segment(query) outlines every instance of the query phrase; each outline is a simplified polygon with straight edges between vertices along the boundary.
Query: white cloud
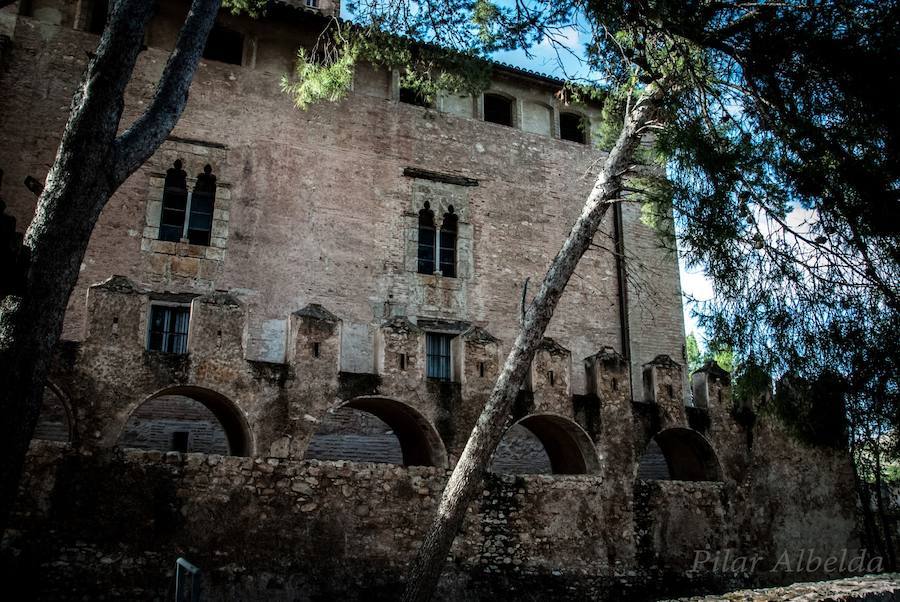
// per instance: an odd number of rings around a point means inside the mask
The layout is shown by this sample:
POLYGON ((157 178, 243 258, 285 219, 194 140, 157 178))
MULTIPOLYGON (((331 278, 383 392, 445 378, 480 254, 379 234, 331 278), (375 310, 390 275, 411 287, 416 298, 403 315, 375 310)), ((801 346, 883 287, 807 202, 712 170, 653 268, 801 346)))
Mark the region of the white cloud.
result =
POLYGON ((555 31, 542 39, 538 45, 547 48, 551 48, 555 45, 560 46, 576 51, 580 51, 580 35, 575 26, 568 26, 555 31))

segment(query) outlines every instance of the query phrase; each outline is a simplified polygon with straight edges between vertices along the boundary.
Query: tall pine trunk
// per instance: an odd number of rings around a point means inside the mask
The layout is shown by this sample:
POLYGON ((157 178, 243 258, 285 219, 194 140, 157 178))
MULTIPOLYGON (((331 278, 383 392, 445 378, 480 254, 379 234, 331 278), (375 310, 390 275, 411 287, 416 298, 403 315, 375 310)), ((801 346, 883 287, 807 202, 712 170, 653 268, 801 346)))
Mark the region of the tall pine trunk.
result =
POLYGON ((58 151, 23 242, 30 259, 21 289, 0 300, 0 469, 0 533, 5 528, 17 491, 25 456, 38 419, 46 378, 62 329, 67 302, 77 282, 81 264, 96 221, 112 194, 163 142, 183 112, 190 83, 222 0, 194 0, 149 107, 125 132, 117 136, 124 105, 124 94, 143 44, 145 29, 155 11, 156 2, 145 0, 118 0, 111 2, 108 24, 73 99, 70 114, 58 151))
POLYGON ((608 155, 578 218, 545 275, 539 291, 526 311, 522 326, 484 409, 445 488, 435 517, 408 574, 404 601, 417 602, 430 599, 438 583, 444 564, 457 533, 462 525, 467 508, 481 489, 483 475, 502 436, 513 404, 559 300, 580 259, 589 247, 609 207, 620 200, 625 176, 630 170, 645 125, 652 119, 662 92, 662 86, 652 84, 626 114, 622 130, 614 146, 608 155))

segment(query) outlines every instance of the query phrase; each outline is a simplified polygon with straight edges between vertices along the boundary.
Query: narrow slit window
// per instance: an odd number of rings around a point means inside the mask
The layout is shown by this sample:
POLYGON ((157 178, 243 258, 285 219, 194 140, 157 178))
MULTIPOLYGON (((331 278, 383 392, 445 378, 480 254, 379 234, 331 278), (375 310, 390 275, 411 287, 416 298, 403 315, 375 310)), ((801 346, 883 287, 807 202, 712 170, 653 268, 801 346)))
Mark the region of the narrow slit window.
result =
POLYGON ((320 357, 320 343, 315 341, 312 345, 312 347, 313 357, 317 358, 320 357))
POLYGON ((548 372, 548 379, 551 386, 555 386, 555 376, 553 371, 552 370, 548 372))
POLYGON ((586 144, 586 131, 587 127, 586 120, 580 115, 573 113, 560 113, 560 139, 586 144))
POLYGON ((426 333, 427 377, 438 380, 445 381, 451 381, 451 345, 452 335, 440 333, 426 333))
POLYGON ((187 345, 190 311, 189 306, 152 305, 151 309, 149 338, 148 343, 148 350, 176 354, 187 354, 187 345))
POLYGON ((419 212, 418 235, 418 273, 427 274, 433 274, 436 266, 436 231, 434 221, 434 212, 431 210, 429 201, 425 201, 423 208, 419 212))
POLYGON ((479 362, 479 375, 482 379, 483 378, 485 374, 485 367, 484 362, 479 362))
POLYGON ((488 122, 495 123, 511 127, 513 124, 513 101, 507 97, 497 94, 486 93, 484 96, 484 120, 488 122))
POLYGON ((406 354, 402 353, 400 354, 399 355, 399 365, 401 370, 405 370, 407 365, 406 354))

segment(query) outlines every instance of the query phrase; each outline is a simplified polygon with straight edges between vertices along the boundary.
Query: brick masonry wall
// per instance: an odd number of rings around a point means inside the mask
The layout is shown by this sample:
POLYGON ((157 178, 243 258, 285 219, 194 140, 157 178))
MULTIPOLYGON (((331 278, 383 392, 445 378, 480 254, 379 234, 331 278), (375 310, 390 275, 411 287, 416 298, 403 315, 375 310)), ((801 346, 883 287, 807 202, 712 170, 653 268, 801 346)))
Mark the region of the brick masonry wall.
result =
MULTIPOLYGON (((88 286, 119 273, 156 291, 203 292, 213 289, 231 290, 250 306, 247 337, 265 348, 267 339, 284 331, 274 325, 308 302, 320 302, 346 322, 344 336, 358 344, 345 346, 341 363, 355 371, 372 371, 376 325, 386 314, 435 315, 482 324, 500 339, 501 358, 512 341, 523 281, 540 279, 591 186, 590 170, 598 154, 582 145, 396 102, 360 92, 338 104, 324 103, 299 113, 277 89, 277 76, 263 69, 204 62, 199 70, 185 114, 163 149, 123 186, 100 217, 69 311, 64 336, 77 340, 84 338, 82 300, 88 286), (407 213, 412 207, 414 180, 401 175, 409 165, 478 179, 479 186, 466 189, 468 202, 461 229, 471 230, 471 274, 457 279, 425 277, 408 271, 405 255, 409 233, 407 213), (226 246, 205 258, 192 257, 193 250, 152 249, 144 235, 159 176, 180 156, 192 178, 209 160, 221 186, 220 201, 229 203, 226 246)), ((41 178, 49 167, 85 54, 97 40, 95 36, 34 20, 20 19, 15 27, 13 58, 4 77, 0 101, 3 135, 21 143, 0 148, 0 161, 12 182, 30 175, 41 178)), ((614 260, 610 254, 592 251, 582 262, 547 333, 572 352, 575 363, 606 344, 618 347, 621 339, 614 260)), ((632 290, 631 301, 658 309, 641 337, 636 363, 664 352, 677 358, 681 347, 668 333, 682 330, 675 261, 652 254, 652 234, 629 213, 628 242, 635 241, 635 257, 669 275, 665 291, 632 290)), ((165 59, 166 34, 167 12, 150 33, 151 46, 141 57, 127 99, 124 125, 146 104, 165 59)), ((290 54, 290 45, 309 34, 273 23, 267 43, 290 54)), ((19 187, 10 194, 10 204, 21 223, 28 222, 35 198, 19 187)), ((577 370, 572 373, 571 391, 584 392, 584 376, 577 370)), ((531 90, 519 83, 522 96, 544 94, 551 103, 551 91, 531 90)), ((248 353, 270 357, 265 349, 248 349, 248 353)), ((634 314, 635 325, 646 319, 634 314)))

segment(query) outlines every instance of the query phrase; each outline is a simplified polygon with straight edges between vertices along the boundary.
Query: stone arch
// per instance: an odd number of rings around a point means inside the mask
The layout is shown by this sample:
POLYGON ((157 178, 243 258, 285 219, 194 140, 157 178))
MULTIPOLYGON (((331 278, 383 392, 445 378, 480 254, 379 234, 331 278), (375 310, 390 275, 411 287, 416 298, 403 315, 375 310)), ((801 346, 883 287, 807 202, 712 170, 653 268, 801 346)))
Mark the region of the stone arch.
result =
POLYGON ((65 442, 74 442, 77 434, 74 415, 69 398, 63 392, 61 388, 48 380, 44 389, 41 408, 37 424, 33 436, 36 439, 65 442))
MULTIPOLYGON (((338 404, 329 411, 329 415, 333 416, 347 409, 369 414, 385 425, 390 432, 390 436, 379 444, 380 449, 371 454, 372 460, 410 466, 415 465, 434 466, 444 468, 448 466, 446 449, 437 431, 428 419, 420 411, 405 403, 391 398, 376 396, 362 396, 338 404)), ((322 439, 328 435, 320 430, 314 434, 307 449, 306 459, 346 459, 367 461, 369 454, 364 449, 358 454, 350 454, 348 449, 337 448, 330 450, 325 449, 326 442, 322 439)), ((357 446, 366 446, 366 441, 356 441, 357 446)), ((374 442, 375 438, 370 438, 370 442, 374 442)))
POLYGON ((213 390, 193 385, 180 385, 167 387, 152 394, 133 407, 118 439, 120 445, 161 449, 156 440, 162 437, 186 432, 192 437, 202 434, 203 444, 198 451, 210 453, 225 453, 236 456, 249 456, 252 452, 252 434, 245 416, 236 404, 226 396, 213 390), (140 421, 154 419, 153 406, 160 406, 160 424, 148 427, 156 427, 157 432, 148 444, 139 445, 134 442, 140 441, 139 429, 148 430, 140 421), (179 417, 177 413, 183 410, 186 415, 179 417), (143 408, 147 418, 141 417, 143 408))
POLYGON ((709 442, 698 432, 690 428, 676 427, 663 430, 652 438, 640 460, 637 471, 637 478, 645 480, 718 481, 722 481, 721 470, 716 454, 709 442))
MULTIPOLYGON (((510 459, 504 456, 503 440, 498 448, 501 455, 496 455, 492 463, 492 470, 499 472, 530 472, 560 474, 595 474, 599 472, 599 462, 594 445, 590 437, 582 427, 572 420, 563 416, 545 413, 526 416, 512 425, 504 436, 504 440, 515 436, 518 430, 520 438, 525 430, 543 449, 546 459, 542 467, 540 461, 532 463, 529 459, 522 460, 510 459), (534 468, 528 470, 530 462, 534 468)), ((524 455, 529 456, 533 459, 539 455, 533 448, 524 450, 524 455)))

